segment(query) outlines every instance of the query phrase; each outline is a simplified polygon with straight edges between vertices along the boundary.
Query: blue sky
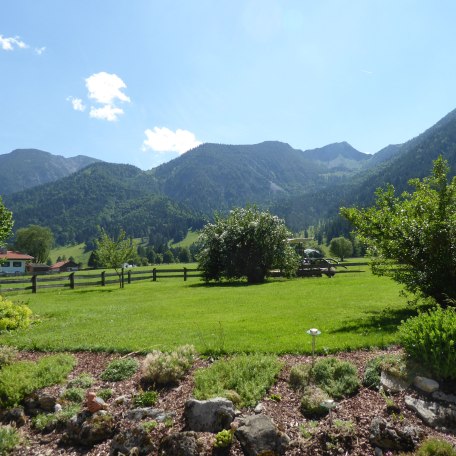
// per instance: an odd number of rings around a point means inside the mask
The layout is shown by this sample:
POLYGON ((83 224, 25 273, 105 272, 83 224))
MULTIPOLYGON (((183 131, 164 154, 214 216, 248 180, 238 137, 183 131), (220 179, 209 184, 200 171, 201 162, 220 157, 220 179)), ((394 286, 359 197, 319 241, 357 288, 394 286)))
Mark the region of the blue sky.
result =
POLYGON ((296 0, 39 0, 0 2, 0 154, 18 148, 36 148, 67 157, 82 154, 113 162, 133 164, 143 169, 149 169, 173 158, 200 143, 251 144, 267 140, 279 140, 301 149, 320 147, 333 142, 347 141, 360 151, 372 153, 391 143, 403 142, 419 134, 456 107, 456 2, 449 0, 296 0))

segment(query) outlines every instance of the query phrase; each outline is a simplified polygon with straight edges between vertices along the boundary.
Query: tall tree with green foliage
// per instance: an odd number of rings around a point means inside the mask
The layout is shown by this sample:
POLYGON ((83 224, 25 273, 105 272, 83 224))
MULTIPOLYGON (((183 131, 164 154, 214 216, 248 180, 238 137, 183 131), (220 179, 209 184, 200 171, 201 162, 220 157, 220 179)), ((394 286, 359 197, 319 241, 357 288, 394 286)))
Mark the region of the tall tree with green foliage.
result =
POLYGON ((37 225, 30 225, 27 227, 18 229, 16 236, 14 245, 16 250, 26 253, 34 257, 36 263, 45 263, 49 257, 50 252, 54 244, 54 235, 50 228, 44 227, 37 225))
POLYGON ((207 224, 203 229, 199 239, 202 249, 198 255, 199 267, 203 272, 203 277, 206 281, 247 277, 249 283, 262 283, 271 269, 281 269, 285 275, 291 275, 295 273, 298 267, 299 260, 295 251, 286 240, 292 236, 282 220, 268 212, 261 212, 255 206, 246 208, 235 208, 225 219, 217 215, 214 223, 207 224))
POLYGON ((129 261, 135 254, 135 249, 131 240, 126 238, 126 233, 122 228, 117 239, 115 237, 111 238, 102 227, 101 229, 99 238, 95 241, 96 245, 95 255, 97 264, 103 267, 114 269, 119 278, 119 286, 123 289, 122 272, 123 264, 129 261))
POLYGON ((7 209, 4 205, 0 195, 0 248, 4 245, 5 240, 11 235, 13 225, 13 221, 12 212, 7 209))
POLYGON ((366 243, 373 258, 372 269, 375 274, 391 276, 395 281, 405 285, 406 290, 427 297, 431 297, 444 307, 456 299, 456 177, 449 181, 448 175, 449 171, 448 164, 441 156, 434 163, 432 175, 423 179, 413 179, 408 182, 416 189, 413 193, 405 192, 397 198, 393 185, 389 185, 385 190, 377 189, 375 206, 366 209, 352 208, 342 208, 341 213, 352 222, 361 241, 366 243))
POLYGON ((345 258, 351 256, 353 253, 353 244, 350 240, 343 237, 336 237, 331 240, 329 248, 332 255, 340 258, 341 262, 345 258))

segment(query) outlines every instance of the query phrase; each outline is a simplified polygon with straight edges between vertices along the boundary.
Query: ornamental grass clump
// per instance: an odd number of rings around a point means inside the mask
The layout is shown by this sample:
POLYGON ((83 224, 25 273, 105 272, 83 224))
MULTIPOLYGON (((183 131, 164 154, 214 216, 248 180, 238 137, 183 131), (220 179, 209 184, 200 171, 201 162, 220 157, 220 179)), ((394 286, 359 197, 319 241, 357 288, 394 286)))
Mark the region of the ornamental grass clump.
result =
POLYGON ((25 329, 29 327, 31 320, 32 312, 28 306, 24 304, 16 304, 0 295, 0 332, 13 330, 20 329, 25 329))
POLYGON ((19 444, 21 440, 20 435, 17 429, 9 425, 4 426, 0 425, 0 455, 5 455, 9 453, 16 448, 19 444))
POLYGON ((449 442, 445 440, 437 438, 428 438, 420 444, 415 454, 417 456, 456 456, 456 448, 449 442))
POLYGON ((402 323, 399 328, 399 335, 400 341, 407 355, 413 360, 418 363, 438 379, 447 380, 456 380, 456 309, 451 307, 444 309, 438 307, 427 312, 421 313, 417 317, 410 318, 402 323))
POLYGON ((177 384, 190 368, 196 356, 196 351, 192 345, 187 345, 179 347, 174 351, 170 353, 166 353, 156 350, 148 354, 142 364, 141 371, 141 382, 146 385, 163 386, 177 384))

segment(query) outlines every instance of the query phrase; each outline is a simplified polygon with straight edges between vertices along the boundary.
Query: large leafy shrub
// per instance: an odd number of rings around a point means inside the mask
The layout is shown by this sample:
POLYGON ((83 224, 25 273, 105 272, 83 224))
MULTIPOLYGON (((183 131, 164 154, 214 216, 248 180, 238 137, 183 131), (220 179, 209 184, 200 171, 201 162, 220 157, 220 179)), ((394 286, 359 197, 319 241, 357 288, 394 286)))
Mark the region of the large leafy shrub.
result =
POLYGON ((281 364, 275 356, 259 354, 247 355, 238 355, 228 359, 220 359, 207 368, 196 371, 195 376, 195 385, 194 396, 198 399, 206 399, 219 396, 226 397, 226 393, 234 391, 239 395, 241 399, 240 406, 253 406, 260 400, 271 386, 281 369, 281 364))
POLYGON ((141 380, 144 384, 163 385, 169 385, 178 383, 180 379, 184 376, 191 366, 196 354, 194 347, 191 345, 187 345, 176 348, 176 350, 170 353, 166 353, 156 350, 146 356, 141 368, 141 380))
POLYGON ((292 235, 287 229, 283 220, 267 212, 261 212, 255 206, 247 208, 237 208, 231 211, 227 218, 217 217, 214 223, 207 224, 203 229, 199 239, 202 249, 198 257, 199 266, 206 281, 219 280, 223 278, 236 279, 246 277, 249 283, 262 283, 270 269, 281 269, 285 275, 291 275, 295 273, 298 267, 298 258, 296 253, 286 240, 292 235))
POLYGON ((417 316, 402 322, 399 328, 399 333, 400 341, 406 353, 414 360, 438 378, 456 380, 456 310, 452 308, 443 309, 439 307, 427 312, 421 313, 417 316))
POLYGON ((75 365, 76 361, 74 357, 70 355, 60 354, 58 355, 46 356, 42 358, 37 362, 21 361, 3 367, 0 371, 0 407, 8 407, 18 405, 26 395, 38 389, 48 386, 60 383, 65 380, 75 365))
POLYGON ((0 295, 0 332, 6 330, 25 329, 30 325, 30 321, 32 312, 28 306, 24 304, 16 304, 0 295))

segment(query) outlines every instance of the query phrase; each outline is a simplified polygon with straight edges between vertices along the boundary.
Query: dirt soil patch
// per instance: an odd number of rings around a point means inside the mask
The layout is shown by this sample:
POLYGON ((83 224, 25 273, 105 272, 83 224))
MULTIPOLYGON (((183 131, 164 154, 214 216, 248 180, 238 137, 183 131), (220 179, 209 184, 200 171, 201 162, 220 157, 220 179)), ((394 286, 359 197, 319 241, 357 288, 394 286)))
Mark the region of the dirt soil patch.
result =
MULTIPOLYGON (((280 357, 284 366, 276 382, 260 403, 261 412, 271 418, 280 429, 288 435, 291 440, 290 448, 286 452, 286 456, 309 455, 329 455, 336 454, 360 456, 374 455, 374 449, 369 442, 369 427, 373 418, 381 417, 420 427, 425 436, 434 436, 445 439, 456 446, 456 436, 441 433, 427 426, 404 405, 404 392, 393 397, 400 410, 393 416, 387 412, 385 400, 377 391, 362 387, 355 396, 340 401, 332 414, 333 421, 342 420, 349 423, 351 429, 348 433, 331 425, 328 416, 320 420, 316 426, 310 430, 310 434, 301 432, 303 427, 309 427, 309 421, 304 418, 300 411, 300 395, 288 386, 290 368, 297 363, 312 362, 309 356, 284 355, 280 357)), ((132 409, 131 397, 140 390, 139 371, 133 378, 119 382, 106 382, 101 380, 100 375, 111 360, 122 358, 120 354, 109 354, 85 352, 74 353, 78 361, 77 366, 70 375, 69 380, 83 373, 89 373, 97 380, 90 389, 94 391, 110 387, 113 391, 112 398, 108 400, 109 413, 114 414, 117 432, 137 424, 126 418, 128 410, 132 409), (116 398, 126 396, 125 403, 116 404, 116 398)), ((62 443, 63 431, 55 431, 48 433, 42 433, 33 428, 29 419, 24 427, 20 428, 24 443, 11 454, 24 456, 37 455, 49 456, 60 455, 78 455, 94 456, 109 455, 111 442, 108 440, 91 448, 81 448, 62 443)), ((158 454, 158 445, 164 435, 184 430, 183 411, 185 402, 192 396, 193 386, 193 372, 197 369, 210 365, 213 360, 201 358, 197 360, 189 373, 177 387, 160 389, 158 402, 155 407, 174 413, 174 420, 159 424, 150 431, 157 448, 154 454, 158 454)), ((356 364, 361 379, 368 360, 387 351, 369 351, 365 350, 339 354, 334 356, 356 364)), ((215 436, 207 433, 201 433, 202 455, 212 455, 215 436)), ((20 359, 36 360, 45 354, 33 352, 21 352, 20 359)), ((244 453, 237 442, 232 446, 229 455, 240 456, 244 453)), ((63 392, 64 384, 46 389, 57 396, 63 392)), ((243 409, 239 411, 244 416, 254 414, 254 409, 243 409)), ((387 353, 399 353, 400 349, 392 348, 387 353)), ((145 357, 130 354, 140 361, 145 357)), ((408 390, 407 395, 414 395, 414 391, 408 390)))

